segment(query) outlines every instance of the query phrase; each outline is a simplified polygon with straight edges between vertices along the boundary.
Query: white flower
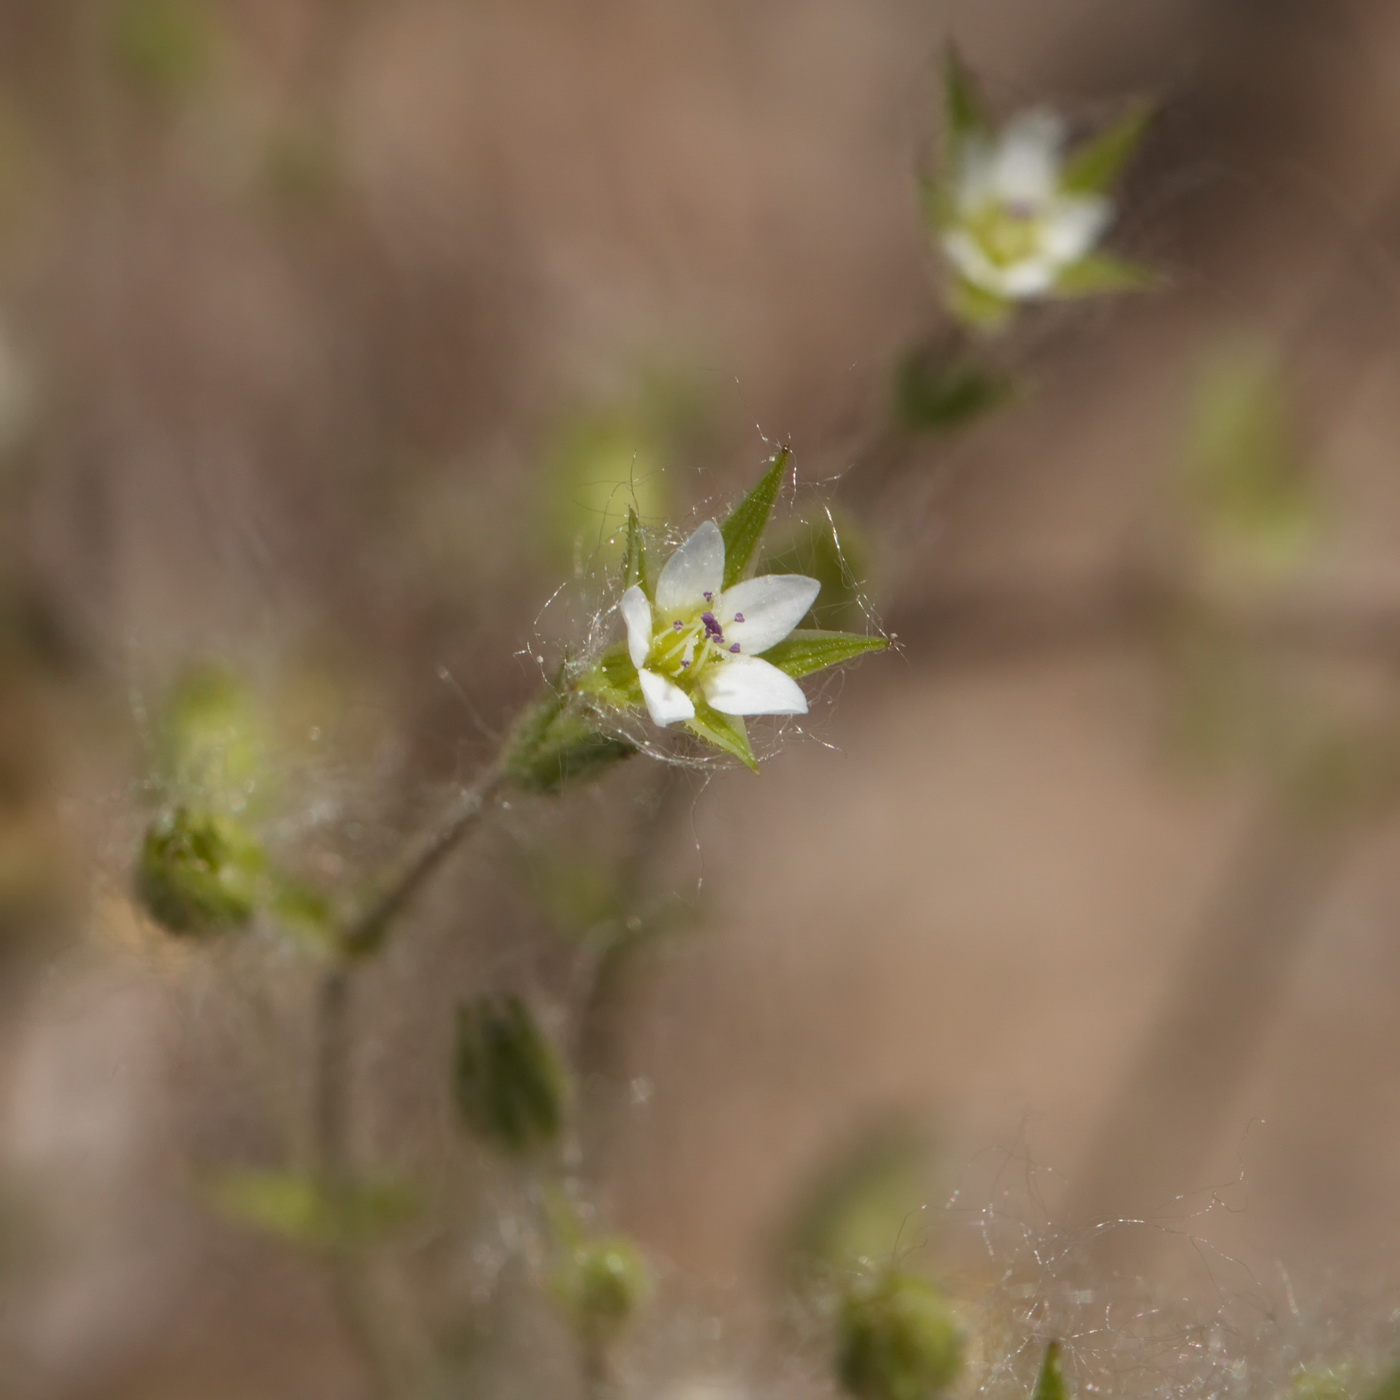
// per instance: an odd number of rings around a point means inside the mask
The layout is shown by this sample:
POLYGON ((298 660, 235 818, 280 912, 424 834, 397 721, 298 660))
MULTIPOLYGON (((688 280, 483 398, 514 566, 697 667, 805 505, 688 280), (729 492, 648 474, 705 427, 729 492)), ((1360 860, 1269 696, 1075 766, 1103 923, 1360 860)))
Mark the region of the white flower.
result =
POLYGON ((696 693, 713 709, 727 715, 806 714, 807 701, 798 683, 760 656, 790 634, 815 600, 821 584, 801 575, 768 575, 751 578, 724 590, 725 544, 718 524, 708 519, 673 553, 657 579, 654 605, 640 586, 629 587, 618 605, 627 629, 628 650, 650 717, 661 727, 696 716, 696 693))
POLYGON ((951 192, 953 205, 942 233, 943 248, 960 275, 970 284, 997 297, 1011 300, 1042 296, 1053 289, 1062 272, 1088 255, 1112 218, 1112 203, 1100 194, 1066 192, 1062 187, 1063 122, 1051 112, 1031 111, 1013 119, 997 137, 974 133, 963 142, 951 192))

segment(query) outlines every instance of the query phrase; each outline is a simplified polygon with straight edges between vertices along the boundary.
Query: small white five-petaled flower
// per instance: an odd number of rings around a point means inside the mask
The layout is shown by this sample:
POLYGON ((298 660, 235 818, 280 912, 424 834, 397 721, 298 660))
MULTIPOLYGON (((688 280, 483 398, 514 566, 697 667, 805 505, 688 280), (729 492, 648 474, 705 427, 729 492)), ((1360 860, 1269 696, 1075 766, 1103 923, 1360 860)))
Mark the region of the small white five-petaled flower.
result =
POLYGON ((979 131, 963 141, 951 189, 951 205, 942 234, 943 249, 961 277, 973 286, 996 297, 1012 300, 1042 296, 1054 290, 1060 275, 1090 253, 1112 218, 1112 202, 1101 194, 1063 189, 1063 122, 1051 112, 1031 111, 1014 118, 998 136, 979 131))
POLYGON ((695 718, 697 693, 712 709, 728 715, 806 714, 806 697, 797 682, 760 656, 790 634, 821 591, 819 581, 800 575, 761 575, 724 588, 725 546, 720 527, 708 519, 672 555, 657 578, 654 605, 640 586, 629 587, 618 604, 627 630, 628 649, 650 717, 660 726, 695 718))

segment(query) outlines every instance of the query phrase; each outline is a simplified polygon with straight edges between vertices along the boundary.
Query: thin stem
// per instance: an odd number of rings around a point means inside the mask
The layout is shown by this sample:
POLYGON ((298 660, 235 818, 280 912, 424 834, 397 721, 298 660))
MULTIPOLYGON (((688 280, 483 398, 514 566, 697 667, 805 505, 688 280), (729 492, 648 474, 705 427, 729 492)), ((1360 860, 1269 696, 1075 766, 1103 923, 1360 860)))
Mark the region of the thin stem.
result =
MULTIPOLYGON (((316 1013, 313 1124, 315 1171, 336 1225, 347 1220, 354 1195, 355 1166, 350 1135, 352 1084, 352 1028, 353 994, 363 956, 378 948, 399 916, 476 823, 505 779, 499 764, 495 764, 457 798, 442 819, 368 908, 345 924, 337 941, 340 955, 325 971, 319 986, 316 1013)), ((396 1347, 383 1324, 383 1310, 376 1302, 363 1257, 353 1240, 335 1239, 328 1254, 332 1300, 344 1332, 361 1361, 375 1400, 390 1400, 399 1393, 396 1347)))
POLYGON ((505 773, 497 762, 460 794, 438 827, 426 837, 398 874, 364 912, 350 921, 341 932, 340 945, 349 956, 359 955, 376 949, 394 922, 481 817, 491 799, 506 782, 505 773))
MULTIPOLYGON (((339 1226, 348 1215, 353 1189, 353 1163, 349 1135, 350 1076, 350 1027, 355 965, 341 960, 327 969, 320 984, 317 1003, 315 1059, 314 1140, 317 1174, 334 1222, 339 1226)), ((353 1243, 336 1237, 327 1253, 331 1298, 346 1337, 360 1359, 374 1400, 391 1400, 397 1392, 392 1342, 382 1332, 369 1281, 353 1243)))

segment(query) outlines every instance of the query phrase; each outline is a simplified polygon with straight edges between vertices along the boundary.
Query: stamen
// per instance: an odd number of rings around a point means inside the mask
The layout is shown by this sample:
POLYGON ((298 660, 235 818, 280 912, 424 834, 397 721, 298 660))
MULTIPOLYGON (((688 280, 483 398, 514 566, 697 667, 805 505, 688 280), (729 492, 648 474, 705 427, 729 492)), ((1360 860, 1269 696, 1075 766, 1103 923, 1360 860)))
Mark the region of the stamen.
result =
POLYGON ((738 642, 729 647, 729 652, 736 654, 740 653, 741 649, 741 645, 738 642))
POLYGON ((735 623, 743 623, 745 620, 743 613, 736 613, 734 619, 735 623))
POLYGON ((713 603, 713 592, 705 591, 703 596, 707 603, 713 603))
POLYGON ((679 631, 683 630, 683 623, 680 619, 673 622, 673 628, 675 631, 679 631))
POLYGON ((688 668, 692 664, 690 658, 683 658, 680 664, 682 669, 688 668))
POLYGON ((704 625, 707 639, 711 640, 717 643, 723 643, 723 630, 712 612, 706 612, 701 615, 701 620, 704 625))

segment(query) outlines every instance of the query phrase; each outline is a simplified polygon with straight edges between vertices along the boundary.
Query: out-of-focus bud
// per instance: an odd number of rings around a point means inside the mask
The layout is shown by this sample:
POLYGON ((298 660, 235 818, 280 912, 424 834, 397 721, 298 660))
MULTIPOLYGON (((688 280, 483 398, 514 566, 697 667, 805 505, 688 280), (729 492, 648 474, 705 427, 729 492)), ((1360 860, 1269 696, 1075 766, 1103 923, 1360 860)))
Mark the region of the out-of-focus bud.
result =
POLYGON ((506 769, 513 782, 525 790, 551 794, 560 791, 566 784, 591 778, 637 751, 632 743, 602 728, 598 718, 570 700, 567 694, 551 688, 540 702, 524 717, 507 747, 506 769))
POLYGON ((136 895, 149 915, 171 933, 200 936, 241 927, 249 922, 254 912, 255 885, 262 862, 260 851, 243 832, 229 820, 180 806, 154 821, 147 831, 138 857, 134 883, 136 895))
POLYGON ((458 1011, 453 1083, 457 1107, 466 1126, 481 1139, 502 1152, 521 1154, 549 1147, 560 1139, 568 1081, 560 1058, 521 999, 513 996, 502 999, 483 997, 462 1005, 458 1011))
POLYGON ((946 1393, 960 1375, 963 1356, 963 1335, 939 1291, 921 1276, 888 1271, 861 1281, 843 1297, 839 1315, 838 1376, 846 1392, 860 1400, 934 1400, 946 1393))
POLYGON ((556 1269, 551 1280, 552 1289, 581 1340, 591 1348, 603 1350, 610 1346, 650 1292, 650 1274, 637 1246, 625 1236, 613 1235, 576 1241, 556 1269))

